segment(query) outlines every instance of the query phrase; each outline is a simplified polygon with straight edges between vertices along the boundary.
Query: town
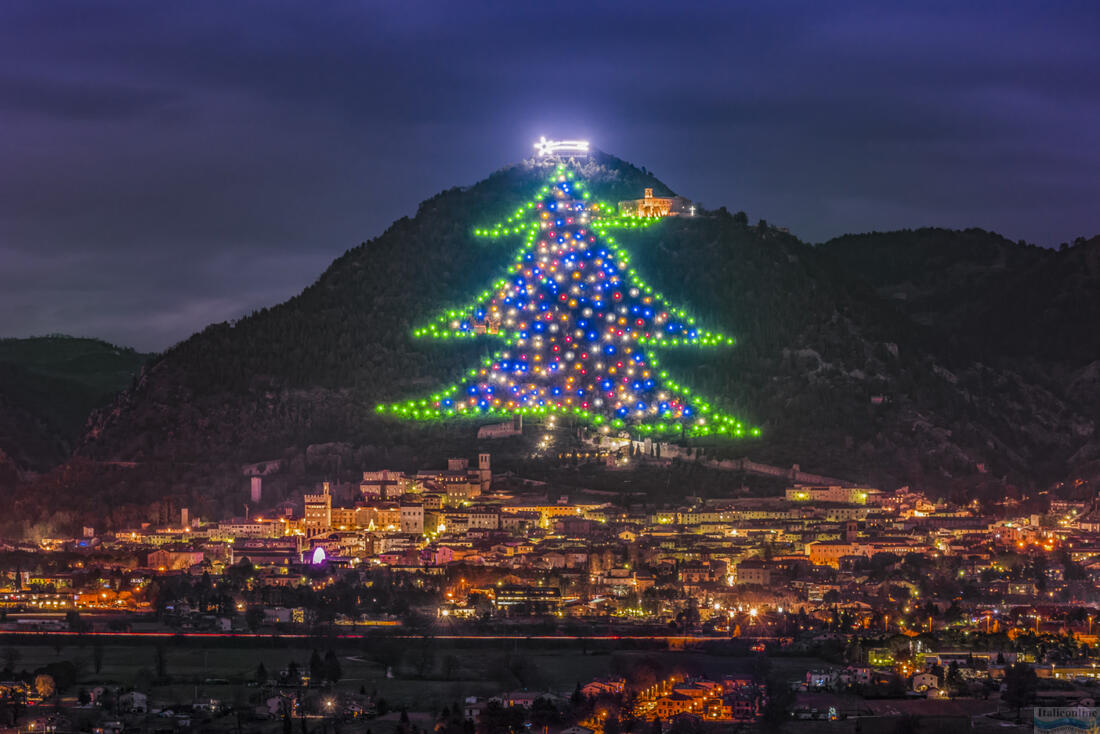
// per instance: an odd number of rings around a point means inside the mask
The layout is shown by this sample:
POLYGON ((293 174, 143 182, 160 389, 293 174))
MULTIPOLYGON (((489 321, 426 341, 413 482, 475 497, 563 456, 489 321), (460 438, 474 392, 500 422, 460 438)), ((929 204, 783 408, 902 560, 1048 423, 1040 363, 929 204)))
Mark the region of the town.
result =
MULTIPOLYGON (((418 653, 416 640, 473 640, 490 637, 552 641, 575 650, 633 639, 637 649, 661 651, 621 669, 539 690, 522 674, 501 681, 502 689, 468 697, 444 716, 478 725, 515 707, 569 725, 604 734, 631 722, 763 722, 767 716, 821 720, 872 720, 887 711, 946 717, 1015 716, 1024 705, 1072 706, 1092 699, 1100 680, 1096 663, 1100 562, 1095 503, 1050 500, 1042 513, 1019 514, 1016 501, 956 506, 904 487, 891 492, 865 486, 791 483, 780 495, 698 499, 642 511, 587 492, 556 496, 545 483, 494 472, 489 452, 411 473, 386 469, 363 470, 358 485, 323 482, 291 500, 265 505, 263 475, 253 474, 243 485, 248 515, 217 520, 194 517, 183 507, 174 521, 101 534, 87 527, 82 537, 6 543, 0 561, 0 632, 15 645, 67 636, 96 641, 158 640, 157 666, 164 665, 163 641, 216 638, 252 644, 277 639, 337 640, 355 646, 358 662, 382 665, 375 675, 456 678, 459 654, 418 653), (675 657, 703 651, 733 655, 724 666, 680 664, 675 657), (386 649, 395 640, 407 640, 406 651, 386 649), (770 666, 775 661, 799 660, 799 666, 770 666)), ((302 692, 339 683, 341 659, 329 642, 327 652, 260 676, 248 716, 265 707, 272 718, 340 704, 333 716, 385 716, 387 703, 369 691, 342 697, 334 687, 302 692)), ((14 646, 1 676, 7 700, 33 704, 67 693, 118 719, 120 707, 181 706, 179 701, 155 702, 140 685, 108 689, 65 669, 40 691, 35 682, 52 669, 22 669, 14 646)), ((648 441, 608 451, 603 437, 606 466, 660 452, 648 441)), ((424 716, 411 700, 390 702, 390 711, 424 716)))

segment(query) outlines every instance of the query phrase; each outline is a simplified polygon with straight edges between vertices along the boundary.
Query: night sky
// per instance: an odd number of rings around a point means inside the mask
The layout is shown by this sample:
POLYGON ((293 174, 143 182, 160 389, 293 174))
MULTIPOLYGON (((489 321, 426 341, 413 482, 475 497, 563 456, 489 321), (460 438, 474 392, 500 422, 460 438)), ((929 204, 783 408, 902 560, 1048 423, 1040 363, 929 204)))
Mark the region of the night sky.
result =
POLYGON ((313 281, 336 255, 375 235, 440 189, 471 183, 529 154, 536 137, 588 137, 597 147, 647 167, 684 196, 780 224, 811 243, 844 233, 923 226, 981 227, 1047 246, 1100 232, 1100 3, 945 3, 915 11, 894 3, 527 3, 425 2, 285 3, 169 2, 95 3, 9 0, 0 5, 0 337, 60 332, 99 337, 145 350, 161 350, 203 327, 285 299, 313 281))

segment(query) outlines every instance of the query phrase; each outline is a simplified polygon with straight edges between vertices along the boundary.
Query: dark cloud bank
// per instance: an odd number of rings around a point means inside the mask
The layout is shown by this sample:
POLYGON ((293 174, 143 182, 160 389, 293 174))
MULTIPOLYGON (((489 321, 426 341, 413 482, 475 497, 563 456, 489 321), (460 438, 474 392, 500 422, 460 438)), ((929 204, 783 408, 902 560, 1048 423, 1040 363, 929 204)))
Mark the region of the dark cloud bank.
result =
POLYGON ((820 241, 846 232, 928 225, 979 226, 1047 246, 1100 231, 1100 13, 1092 3, 947 3, 906 10, 901 4, 775 3, 530 4, 526 3, 45 3, 29 0, 0 7, 0 336, 60 332, 99 336, 147 350, 162 349, 199 328, 281 300, 303 288, 340 252, 377 233, 424 198, 453 184, 468 183, 525 155, 536 136, 588 136, 600 147, 651 169, 678 190, 711 206, 722 204, 788 226, 805 240, 820 241))

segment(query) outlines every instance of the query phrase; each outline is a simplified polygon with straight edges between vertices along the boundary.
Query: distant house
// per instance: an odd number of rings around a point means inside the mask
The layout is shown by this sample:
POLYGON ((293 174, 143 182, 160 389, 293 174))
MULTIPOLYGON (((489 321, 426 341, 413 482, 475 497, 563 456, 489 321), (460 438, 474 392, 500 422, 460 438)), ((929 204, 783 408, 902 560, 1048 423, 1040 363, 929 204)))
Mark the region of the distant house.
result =
POLYGON ((915 674, 912 679, 912 690, 919 692, 923 692, 938 688, 939 680, 937 676, 931 673, 924 672, 915 674))
POLYGON ((476 697, 467 697, 465 701, 463 710, 465 718, 476 723, 479 722, 481 715, 489 705, 487 700, 476 697))
POLYGON ((771 582, 771 566, 762 560, 751 559, 743 561, 736 566, 736 583, 746 585, 755 585, 768 586, 771 582))
POLYGON ((655 710, 658 718, 664 719, 668 719, 679 714, 688 712, 693 706, 695 699, 690 696, 678 692, 674 692, 669 694, 659 697, 655 703, 655 710))
POLYGON ((622 694, 624 690, 625 681, 621 678, 617 679, 599 679, 591 681, 584 686, 581 690, 581 695, 587 698, 592 698, 603 694, 610 695, 615 695, 622 694))
POLYGON ((498 700, 503 708, 516 707, 531 708, 535 701, 540 698, 546 697, 547 694, 543 693, 526 691, 514 691, 502 693, 490 700, 498 700))
POLYGON ((133 713, 146 713, 148 710, 148 698, 146 694, 138 691, 132 691, 120 695, 118 701, 120 709, 133 713))
MULTIPOLYGON (((504 438, 521 435, 523 431, 522 424, 522 416, 517 416, 511 421, 494 424, 490 424, 479 427, 477 439, 489 439, 504 438)), ((481 326, 480 330, 486 330, 493 329, 488 333, 496 333, 497 328, 491 324, 488 326, 481 326)), ((479 328, 475 326, 475 331, 479 328)))
POLYGON ((560 734, 594 734, 594 730, 580 725, 574 725, 561 730, 560 734))

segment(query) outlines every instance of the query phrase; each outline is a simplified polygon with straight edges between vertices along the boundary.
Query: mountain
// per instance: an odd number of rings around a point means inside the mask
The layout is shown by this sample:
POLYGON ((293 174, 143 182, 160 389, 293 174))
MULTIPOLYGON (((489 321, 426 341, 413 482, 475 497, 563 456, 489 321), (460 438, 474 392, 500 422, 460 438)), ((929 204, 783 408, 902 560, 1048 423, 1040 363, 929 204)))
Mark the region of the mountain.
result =
MULTIPOLYGON (((1091 424, 1100 423, 1100 308, 1100 236, 1079 239, 1056 250, 1008 240, 999 235, 978 229, 959 231, 927 228, 894 232, 847 235, 821 245, 850 276, 861 279, 910 318, 934 331, 959 361, 988 364, 1013 373, 1055 395, 1091 424)), ((1074 479, 1095 478, 1100 472, 1100 443, 1093 434, 1068 460, 1068 471, 1074 479)), ((1085 436, 1086 426, 1081 425, 1078 433, 1085 436)))
POLYGON ((55 335, 22 339, 0 339, 0 449, 1 483, 24 471, 44 471, 66 460, 83 435, 88 416, 92 411, 109 403, 115 394, 129 386, 148 356, 98 340, 55 335))
MULTIPOLYGON (((472 229, 502 219, 542 184, 550 169, 532 160, 501 170, 472 186, 449 189, 423 202, 414 216, 400 218, 380 236, 346 252, 300 295, 235 322, 213 325, 153 359, 134 385, 93 417, 76 457, 20 494, 13 514, 43 532, 98 516, 107 527, 119 527, 185 506, 206 517, 239 510, 243 491, 242 464, 261 461, 281 467, 264 485, 279 499, 319 475, 352 477, 358 469, 380 466, 411 467, 477 449, 471 423, 426 424, 391 422, 374 412, 375 404, 420 395, 447 384, 495 346, 480 340, 446 343, 415 341, 409 333, 441 310, 463 304, 505 271, 518 243, 473 238, 472 229)), ((759 440, 706 442, 702 447, 714 456, 741 456, 892 487, 907 483, 943 493, 982 492, 1003 498, 1009 485, 1031 486, 1063 479, 1071 460, 1093 440, 1095 422, 1063 389, 1014 363, 985 359, 966 342, 967 333, 939 323, 984 304, 968 304, 965 288, 955 293, 956 307, 936 311, 934 296, 917 312, 923 294, 937 288, 933 273, 914 285, 911 301, 900 301, 875 281, 900 277, 886 255, 875 269, 856 269, 836 242, 814 247, 785 232, 722 209, 623 232, 618 239, 645 280, 696 317, 699 324, 738 336, 736 348, 664 353, 662 363, 679 379, 764 431, 759 440)), ((578 168, 601 199, 637 198, 645 187, 672 192, 651 174, 607 154, 596 154, 578 168)), ((988 258, 959 269, 991 270, 988 258)))
POLYGON ((961 350, 978 358, 1055 366, 1060 370, 1076 370, 1100 358, 1100 331, 1094 327, 1100 317, 1100 235, 1089 240, 1082 238, 1058 251, 1010 241, 997 234, 978 229, 961 231, 928 228, 915 230, 844 236, 823 244, 823 248, 839 261, 847 273, 866 282, 910 317, 949 336, 961 350))

